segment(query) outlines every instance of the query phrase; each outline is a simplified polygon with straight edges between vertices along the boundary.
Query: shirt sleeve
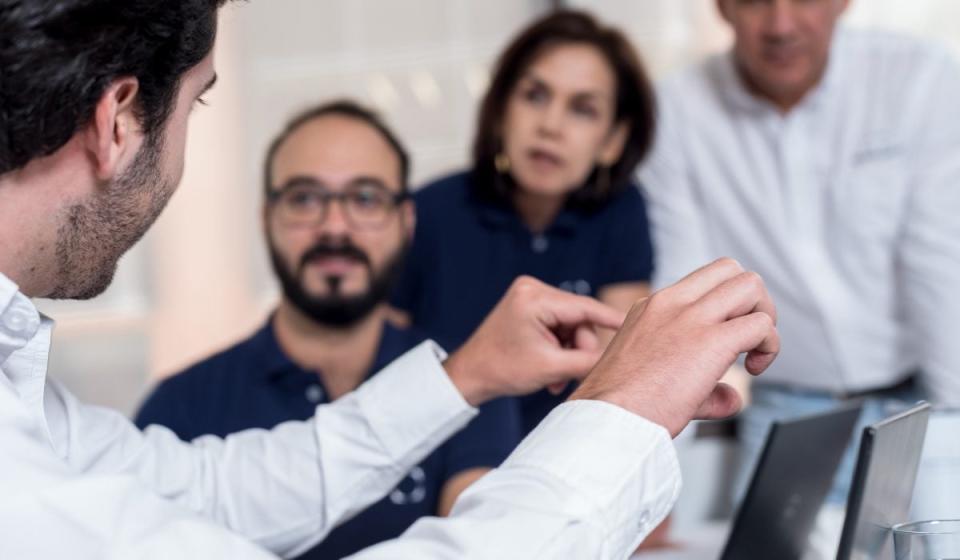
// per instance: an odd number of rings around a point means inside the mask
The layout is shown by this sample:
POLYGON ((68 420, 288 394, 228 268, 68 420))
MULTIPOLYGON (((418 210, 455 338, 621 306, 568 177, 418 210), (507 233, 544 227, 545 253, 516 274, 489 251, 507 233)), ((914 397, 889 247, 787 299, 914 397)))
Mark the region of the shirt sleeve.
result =
MULTIPOLYGON (((388 559, 521 558, 542 559, 591 558, 625 558, 665 516, 678 496, 680 481, 676 457, 665 429, 612 405, 594 401, 578 401, 562 404, 533 432, 502 466, 473 485, 458 501, 450 518, 423 518, 398 539, 375 546, 352 557, 358 560, 388 559)), ((260 535, 243 534, 249 538, 263 537, 277 525, 254 510, 244 510, 250 488, 230 488, 236 495, 205 495, 212 506, 237 498, 228 519, 211 520, 155 495, 143 486, 143 477, 122 472, 128 469, 87 468, 85 473, 58 459, 32 431, 33 419, 7 386, 0 389, 0 402, 5 412, 0 430, 5 446, 0 513, 0 558, 36 558, 45 557, 150 559, 233 558, 243 560, 262 560, 274 557, 222 526, 259 525, 260 535)), ((264 480, 251 460, 244 484, 269 497, 270 503, 290 513, 281 480, 264 480)), ((116 451, 137 464, 138 441, 114 441, 106 454, 116 451)), ((168 457, 161 469, 176 472, 184 457, 168 457)), ((411 429, 403 423, 380 435, 406 440, 396 431, 411 429)), ((367 468, 357 482, 381 486, 367 468)), ((281 449, 265 445, 257 451, 265 458, 281 449)), ((298 486, 297 491, 318 498, 308 486, 298 486)), ((287 471, 284 479, 291 482, 296 474, 287 471)), ((348 490, 364 493, 364 488, 353 485, 348 490)), ((208 477, 238 474, 209 472, 208 477)))
POLYGON ((459 498, 449 518, 422 518, 398 539, 382 543, 352 556, 351 560, 416 558, 421 559, 449 559, 470 558, 474 560, 512 558, 543 559, 594 558, 604 559, 627 558, 646 535, 664 519, 679 495, 680 475, 675 452, 665 429, 620 408, 600 401, 572 401, 557 407, 501 466, 469 487, 459 498))
POLYGON ((614 284, 630 282, 650 282, 654 265, 654 258, 646 207, 643 197, 636 186, 631 184, 612 201, 607 214, 603 216, 606 227, 602 244, 599 249, 601 274, 598 283, 598 288, 614 284))
POLYGON ((521 441, 521 422, 517 400, 512 398, 501 398, 482 405, 477 416, 466 427, 451 438, 443 447, 445 480, 449 480, 464 471, 474 468, 495 468, 505 460, 521 441))
MULTIPOLYGON (((283 423, 271 430, 246 430, 221 439, 207 435, 188 443, 180 441, 168 428, 152 426, 142 433, 115 411, 83 405, 65 391, 51 385, 45 408, 52 440, 72 472, 89 476, 134 477, 148 490, 275 553, 288 557, 303 552, 321 540, 331 529, 383 497, 420 461, 469 421, 477 412, 464 401, 439 363, 443 352, 428 341, 407 353, 354 392, 328 405, 318 406, 314 420, 283 423)), ((100 521, 108 528, 120 521, 114 514, 100 521)), ((97 503, 101 498, 91 495, 88 499, 97 503)))
POLYGON ((61 458, 38 431, 36 419, 0 373, 0 409, 3 413, 0 430, 3 452, 0 456, 0 546, 0 559, 47 558, 97 559, 104 558, 143 559, 196 558, 233 558, 247 560, 263 560, 274 557, 255 545, 215 523, 190 512, 148 490, 133 476, 123 474, 79 472, 61 458))
POLYGON ((658 97, 658 119, 656 139, 651 155, 641 166, 638 175, 646 199, 655 250, 653 286, 656 290, 672 284, 712 260, 701 210, 698 204, 681 133, 685 130, 680 108, 675 105, 668 90, 660 89, 658 97))
POLYGON ((928 97, 924 103, 915 104, 924 112, 913 121, 918 123, 916 140, 910 142, 912 157, 910 167, 915 173, 897 257, 901 266, 904 296, 902 300, 910 332, 914 337, 925 387, 932 402, 960 408, 960 346, 957 342, 957 334, 960 330, 960 225, 960 123, 960 70, 946 54, 944 59, 935 72, 930 72, 930 82, 912 85, 927 93, 928 97))

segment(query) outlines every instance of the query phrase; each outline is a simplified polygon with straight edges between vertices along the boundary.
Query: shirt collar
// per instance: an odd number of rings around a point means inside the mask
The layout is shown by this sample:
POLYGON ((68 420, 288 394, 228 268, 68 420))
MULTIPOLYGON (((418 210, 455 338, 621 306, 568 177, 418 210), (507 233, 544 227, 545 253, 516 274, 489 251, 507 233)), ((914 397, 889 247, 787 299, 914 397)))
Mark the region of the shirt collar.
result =
POLYGON ((23 294, 19 291, 19 287, 4 274, 0 273, 0 363, 5 362, 10 355, 25 346, 36 336, 41 325, 41 316, 34 304, 23 294))
MULTIPOLYGON (((476 208, 481 221, 492 228, 501 229, 510 229, 515 228, 529 231, 514 209, 504 203, 475 199, 476 208)), ((544 230, 548 233, 568 233, 576 230, 582 215, 577 211, 568 207, 564 207, 551 224, 544 230)))
MULTIPOLYGON (((821 80, 801 101, 794 109, 819 106, 839 97, 836 92, 840 86, 846 63, 844 56, 846 49, 844 45, 848 40, 846 29, 842 26, 837 26, 833 37, 826 69, 821 80)), ((719 90, 734 107, 747 112, 757 112, 777 110, 770 102, 751 93, 744 84, 737 68, 734 54, 732 49, 718 56, 719 73, 717 77, 719 90)))
POLYGON ((385 321, 379 344, 377 350, 376 356, 368 376, 369 377, 380 371, 399 356, 414 346, 410 341, 411 336, 409 331, 399 329, 392 325, 389 321, 385 321))
MULTIPOLYGON (((252 359, 260 361, 260 367, 256 369, 267 379, 276 379, 286 374, 293 373, 302 373, 304 370, 284 353, 278 342, 273 325, 274 316, 270 315, 264 326, 251 338, 252 359)), ((389 321, 385 321, 384 326, 371 369, 368 373, 368 378, 380 370, 413 345, 408 343, 408 338, 404 331, 392 326, 389 321)))
POLYGON ((255 370, 266 378, 271 379, 292 371, 300 371, 299 367, 285 354, 279 344, 273 325, 275 314, 271 314, 264 325, 250 340, 250 345, 252 352, 251 359, 255 360, 260 364, 255 370))

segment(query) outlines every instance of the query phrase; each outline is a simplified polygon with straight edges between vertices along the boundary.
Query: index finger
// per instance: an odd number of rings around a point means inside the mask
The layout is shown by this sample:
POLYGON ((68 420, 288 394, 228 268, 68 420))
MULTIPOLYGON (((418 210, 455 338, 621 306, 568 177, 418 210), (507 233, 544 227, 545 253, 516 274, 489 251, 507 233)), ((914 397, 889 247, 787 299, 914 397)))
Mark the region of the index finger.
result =
POLYGON ((544 305, 541 310, 541 319, 548 327, 575 327, 586 324, 598 327, 617 329, 623 324, 626 314, 591 297, 573 294, 551 287, 543 301, 544 305))
POLYGON ((731 258, 725 257, 716 260, 692 272, 679 281, 663 290, 671 292, 672 297, 679 302, 688 304, 698 300, 718 286, 730 279, 735 277, 744 271, 743 267, 735 260, 731 258))
POLYGON ((715 322, 720 322, 759 311, 768 314, 775 324, 777 320, 776 307, 760 275, 754 272, 747 271, 725 281, 707 293, 697 304, 699 310, 708 321, 715 322))
POLYGON ((762 312, 756 312, 734 318, 717 326, 715 339, 721 342, 727 348, 733 350, 736 354, 747 352, 747 357, 744 365, 748 372, 754 375, 760 374, 774 361, 780 350, 780 338, 772 317, 762 312))

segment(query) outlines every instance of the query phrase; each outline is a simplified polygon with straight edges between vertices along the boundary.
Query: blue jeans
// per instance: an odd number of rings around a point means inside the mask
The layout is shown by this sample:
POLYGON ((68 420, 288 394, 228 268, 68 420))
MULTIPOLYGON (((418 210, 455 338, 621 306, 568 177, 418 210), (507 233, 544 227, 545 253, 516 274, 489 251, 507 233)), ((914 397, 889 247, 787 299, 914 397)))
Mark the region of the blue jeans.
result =
MULTIPOLYGON (((739 417, 738 435, 740 446, 740 456, 734 482, 734 500, 737 505, 744 495, 773 421, 819 413, 854 402, 840 399, 829 394, 810 390, 800 390, 771 385, 755 384, 752 389, 751 403, 739 417)), ((907 408, 923 398, 922 392, 914 387, 893 392, 884 392, 882 397, 872 397, 864 399, 862 412, 841 462, 826 500, 829 505, 845 505, 850 488, 862 430, 866 426, 907 408)))

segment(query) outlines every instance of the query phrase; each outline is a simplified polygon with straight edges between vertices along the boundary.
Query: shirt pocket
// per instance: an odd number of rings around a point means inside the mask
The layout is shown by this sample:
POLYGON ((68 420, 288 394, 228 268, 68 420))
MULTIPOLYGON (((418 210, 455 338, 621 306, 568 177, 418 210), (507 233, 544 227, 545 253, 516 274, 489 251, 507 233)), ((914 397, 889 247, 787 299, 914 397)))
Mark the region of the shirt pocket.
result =
POLYGON ((896 237, 906 210, 909 181, 906 156, 902 145, 891 143, 878 143, 859 150, 853 154, 842 178, 835 207, 840 229, 851 235, 860 243, 890 245, 896 237))

